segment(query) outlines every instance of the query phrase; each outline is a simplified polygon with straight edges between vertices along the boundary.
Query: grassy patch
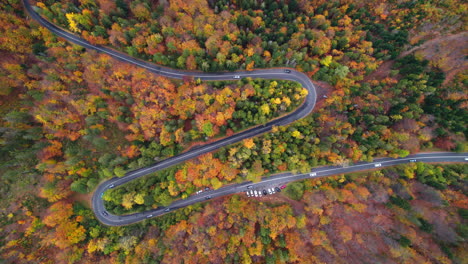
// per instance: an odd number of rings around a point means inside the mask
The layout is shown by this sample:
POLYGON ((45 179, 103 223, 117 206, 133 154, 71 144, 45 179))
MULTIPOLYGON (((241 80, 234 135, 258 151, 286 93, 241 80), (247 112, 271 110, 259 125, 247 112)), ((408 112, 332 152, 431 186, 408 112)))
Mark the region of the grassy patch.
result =
POLYGON ((301 181, 297 182, 295 182, 288 184, 288 185, 284 190, 284 194, 288 197, 295 200, 301 200, 303 196, 304 192, 304 183, 301 181))

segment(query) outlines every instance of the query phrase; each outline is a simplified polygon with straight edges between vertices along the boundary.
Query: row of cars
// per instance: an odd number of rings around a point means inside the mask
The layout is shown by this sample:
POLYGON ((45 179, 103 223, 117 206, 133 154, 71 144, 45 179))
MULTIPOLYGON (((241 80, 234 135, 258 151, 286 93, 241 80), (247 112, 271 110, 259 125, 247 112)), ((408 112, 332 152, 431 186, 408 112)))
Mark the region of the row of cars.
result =
POLYGON ((277 192, 281 192, 281 189, 283 189, 287 186, 285 185, 284 185, 280 187, 273 187, 261 190, 254 190, 252 189, 245 192, 248 198, 249 197, 262 197, 262 196, 270 194, 270 195, 275 193, 277 192))

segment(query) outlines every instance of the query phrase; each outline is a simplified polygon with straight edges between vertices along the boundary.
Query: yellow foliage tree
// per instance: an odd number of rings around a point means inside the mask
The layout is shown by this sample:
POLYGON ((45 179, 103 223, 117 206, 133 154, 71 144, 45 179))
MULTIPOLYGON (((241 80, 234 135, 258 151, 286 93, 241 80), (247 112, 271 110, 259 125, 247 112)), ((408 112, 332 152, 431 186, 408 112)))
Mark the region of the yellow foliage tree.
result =
POLYGON ((264 115, 269 115, 270 113, 270 108, 268 104, 263 104, 260 108, 260 113, 262 113, 264 115))
POLYGON ((144 204, 144 195, 142 194, 137 194, 134 198, 134 202, 137 204, 141 205, 144 204))
POLYGON ((328 67, 332 61, 332 56, 326 56, 324 59, 320 60, 320 63, 324 66, 328 67))
POLYGON ((296 138, 301 139, 303 138, 303 135, 298 131, 296 130, 292 132, 291 135, 296 138))
POLYGON ((256 146, 255 145, 255 144, 252 138, 247 139, 243 140, 243 144, 246 148, 251 149, 256 146))
POLYGON ((126 209, 131 209, 134 203, 134 193, 128 193, 124 195, 122 199, 122 206, 126 209))
POLYGON ((253 70, 254 66, 254 61, 250 62, 248 65, 247 63, 246 70, 249 71, 253 70))
POLYGON ((70 29, 75 32, 79 32, 82 31, 78 28, 78 24, 76 19, 77 15, 78 14, 72 13, 67 13, 66 16, 67 19, 69 24, 70 29))

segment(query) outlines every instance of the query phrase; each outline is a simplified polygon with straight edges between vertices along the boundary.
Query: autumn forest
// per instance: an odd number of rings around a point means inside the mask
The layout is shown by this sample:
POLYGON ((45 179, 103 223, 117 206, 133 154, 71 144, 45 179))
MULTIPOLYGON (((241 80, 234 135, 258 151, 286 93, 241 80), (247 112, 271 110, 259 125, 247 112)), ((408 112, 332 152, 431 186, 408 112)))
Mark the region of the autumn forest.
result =
MULTIPOLYGON (((112 227, 100 224, 91 208, 91 195, 101 182, 245 130, 263 124, 292 112, 302 104, 308 91, 294 81, 242 78, 229 81, 203 81, 196 78, 171 79, 71 43, 55 35, 29 17, 20 0, 0 0, 0 256, 0 263, 360 263, 465 263, 467 258, 468 221, 467 164, 435 164, 415 163, 377 170, 292 182, 279 194, 253 199, 241 193, 194 205, 128 226, 112 227)), ((52 23, 96 45, 105 46, 139 59, 175 69, 209 72, 283 68, 294 68, 312 79, 318 94, 316 107, 310 115, 289 125, 274 127, 271 132, 236 143, 106 191, 102 197, 109 212, 119 215, 153 209, 190 196, 205 188, 218 189, 227 184, 254 181, 279 172, 309 172, 311 168, 328 165, 344 166, 381 157, 405 157, 414 153, 444 151, 467 152, 468 122, 467 3, 453 0, 411 1, 321 0, 42 0, 31 2, 37 12, 52 23)))

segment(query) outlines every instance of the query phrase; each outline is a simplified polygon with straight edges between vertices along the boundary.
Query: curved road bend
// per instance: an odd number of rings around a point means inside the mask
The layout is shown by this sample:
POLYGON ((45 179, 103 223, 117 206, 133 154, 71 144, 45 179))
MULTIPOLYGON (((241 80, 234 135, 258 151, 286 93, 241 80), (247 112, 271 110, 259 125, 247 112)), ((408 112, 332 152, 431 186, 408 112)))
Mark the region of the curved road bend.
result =
POLYGON ((450 162, 455 162, 459 163, 463 162, 468 163, 468 153, 462 153, 442 152, 440 153, 425 153, 413 155, 403 158, 385 158, 377 159, 372 162, 360 162, 347 167, 333 166, 329 166, 311 169, 311 172, 298 174, 286 173, 277 174, 269 177, 263 177, 261 181, 257 183, 247 182, 236 184, 227 185, 219 189, 202 192, 201 194, 191 196, 185 199, 175 201, 167 207, 159 208, 143 212, 119 216, 108 213, 105 208, 102 199, 100 199, 101 195, 114 184, 118 184, 119 178, 114 178, 100 185, 95 192, 93 198, 93 208, 98 219, 104 224, 111 226, 118 226, 132 224, 150 218, 159 216, 180 208, 219 197, 244 192, 251 189, 261 189, 285 184, 289 182, 306 179, 323 177, 366 170, 377 169, 415 162, 435 163, 450 162))
POLYGON ((177 79, 181 79, 185 76, 189 76, 203 80, 238 80, 233 77, 238 76, 241 78, 250 77, 254 78, 287 80, 299 82, 304 88, 308 90, 308 94, 302 104, 293 112, 262 125, 249 129, 226 138, 188 151, 179 155, 172 157, 147 167, 129 172, 117 182, 115 184, 120 185, 137 178, 160 170, 190 159, 205 153, 211 152, 224 146, 238 142, 244 139, 253 137, 262 134, 271 130, 272 126, 280 126, 289 124, 308 115, 314 109, 316 98, 316 91, 314 86, 310 79, 304 74, 293 69, 278 69, 271 69, 248 71, 209 73, 177 70, 164 67, 136 59, 127 55, 105 47, 92 45, 87 41, 64 30, 51 23, 36 13, 28 0, 23 0, 24 6, 32 18, 57 35, 75 44, 107 54, 122 61, 136 65, 163 76, 177 79))
POLYGON ((75 44, 107 54, 119 60, 133 64, 169 78, 181 79, 185 76, 189 76, 203 80, 236 80, 235 76, 269 79, 279 79, 299 82, 309 92, 303 104, 293 112, 287 115, 269 122, 263 125, 238 133, 234 135, 189 151, 154 164, 147 167, 128 172, 124 177, 111 179, 98 186, 93 196, 92 203, 93 209, 98 219, 106 225, 117 226, 131 224, 149 218, 158 216, 176 209, 217 197, 245 191, 247 186, 260 187, 265 184, 271 185, 282 184, 292 181, 313 177, 320 177, 374 168, 378 161, 385 167, 408 162, 413 157, 417 157, 418 161, 431 162, 463 162, 468 153, 460 154, 449 153, 437 154, 420 154, 402 159, 381 159, 371 163, 361 163, 345 168, 330 166, 316 169, 310 174, 298 174, 284 173, 262 179, 259 183, 244 182, 240 184, 230 185, 195 196, 173 202, 170 206, 139 213, 119 216, 108 213, 101 198, 103 191, 121 185, 140 177, 155 172, 220 148, 239 141, 262 134, 271 130, 272 126, 280 126, 288 124, 306 116, 312 111, 315 105, 316 97, 315 87, 306 75, 292 69, 272 69, 248 71, 209 73, 175 70, 136 59, 127 55, 105 47, 93 45, 81 38, 54 25, 36 13, 28 0, 23 0, 25 8, 32 18, 57 35, 75 44))

